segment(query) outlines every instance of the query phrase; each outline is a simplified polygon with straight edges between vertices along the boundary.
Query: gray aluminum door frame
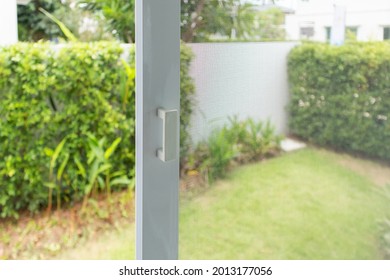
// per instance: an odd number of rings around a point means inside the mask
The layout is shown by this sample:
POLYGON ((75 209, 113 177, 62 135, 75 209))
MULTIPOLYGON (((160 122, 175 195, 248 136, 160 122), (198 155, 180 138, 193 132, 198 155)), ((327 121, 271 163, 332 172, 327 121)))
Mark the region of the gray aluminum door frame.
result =
POLYGON ((178 200, 179 178, 179 123, 180 101, 180 0, 136 0, 136 258, 140 260, 153 259, 178 259, 178 200), (171 152, 160 152, 164 150, 163 143, 171 152))

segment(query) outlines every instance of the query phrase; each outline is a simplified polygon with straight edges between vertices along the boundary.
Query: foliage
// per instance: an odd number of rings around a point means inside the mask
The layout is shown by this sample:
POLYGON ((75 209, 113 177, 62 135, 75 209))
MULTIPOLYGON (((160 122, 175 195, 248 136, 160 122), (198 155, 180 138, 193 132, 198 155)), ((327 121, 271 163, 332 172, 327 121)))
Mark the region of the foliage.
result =
POLYGON ((181 10, 181 28, 182 40, 185 42, 199 42, 209 40, 210 36, 217 34, 220 36, 229 37, 231 36, 234 17, 233 16, 237 14, 237 8, 240 4, 240 0, 228 0, 224 1, 216 0, 202 0, 196 1, 192 0, 182 1, 181 10))
POLYGON ((264 123, 260 121, 257 122, 250 118, 243 121, 238 120, 237 116, 229 119, 229 127, 225 127, 226 137, 230 143, 235 143, 235 148, 237 153, 236 160, 240 162, 249 162, 259 160, 277 151, 282 137, 276 135, 275 129, 268 120, 264 123))
MULTIPOLYGON (((119 57, 122 51, 120 45, 105 43, 96 44, 69 44, 56 52, 46 44, 19 44, 1 49, 0 54, 0 129, 0 156, 6 160, 0 162, 0 217, 17 216, 18 211, 26 208, 33 213, 49 203, 52 191, 57 197, 57 207, 61 200, 74 201, 82 198, 89 183, 86 173, 91 172, 87 161, 92 149, 88 142, 90 133, 99 139, 105 138, 110 144, 120 137, 122 141, 116 146, 115 156, 110 158, 110 163, 113 167, 111 172, 120 172, 129 177, 133 177, 134 155, 134 110, 122 106, 124 94, 121 90, 121 74, 123 70, 119 57)), ((127 95, 127 104, 134 104, 134 94, 127 95)))
POLYGON ((61 10, 67 10, 64 12, 69 13, 69 7, 65 5, 59 0, 33 0, 26 5, 18 5, 17 11, 18 13, 18 21, 19 39, 22 41, 38 41, 42 39, 50 40, 61 36, 61 32, 57 25, 39 11, 39 8, 42 8, 51 13, 55 14, 61 10))
POLYGON ((105 19, 98 16, 92 12, 87 10, 82 9, 76 5, 68 4, 71 5, 71 9, 61 9, 56 11, 54 15, 56 17, 63 23, 63 25, 70 29, 79 41, 84 42, 88 42, 106 40, 106 41, 115 39, 114 38, 113 34, 106 29, 106 23, 105 19))
POLYGON ((106 138, 104 137, 99 140, 93 135, 89 133, 88 138, 88 145, 90 149, 87 155, 87 168, 84 168, 80 162, 77 164, 80 171, 88 181, 84 191, 83 209, 85 208, 88 198, 92 191, 96 191, 99 189, 106 190, 108 199, 111 200, 111 186, 118 185, 129 185, 133 182, 128 179, 127 173, 123 170, 111 173, 115 166, 112 163, 112 156, 122 140, 120 137, 115 139, 105 150, 105 146, 106 138))
POLYGON ((190 164, 189 171, 197 170, 210 182, 212 182, 219 178, 224 177, 234 157, 233 143, 229 142, 226 136, 226 129, 216 130, 211 133, 207 141, 202 142, 198 144, 193 154, 191 154, 190 164))
POLYGON ((42 8, 39 8, 39 11, 43 13, 45 15, 52 21, 57 24, 60 29, 67 39, 72 42, 76 42, 79 40, 74 35, 67 27, 64 23, 59 20, 54 16, 47 11, 42 8))
POLYGON ((194 97, 195 91, 195 86, 192 78, 189 73, 190 64, 194 56, 191 49, 184 44, 181 44, 180 65, 180 106, 181 110, 180 121, 180 160, 182 165, 185 162, 190 145, 190 136, 188 130, 189 130, 190 120, 193 110, 195 103, 194 97))
POLYGON ((349 43, 353 42, 357 42, 357 28, 354 33, 354 31, 352 31, 356 28, 351 27, 351 28, 346 27, 345 30, 345 42, 349 43))
MULTIPOLYGON (((58 27, 40 12, 40 9, 44 9, 64 23, 80 41, 92 41, 102 39, 110 39, 114 37, 122 42, 129 43, 135 43, 135 0, 77 0, 73 1, 47 0, 33 0, 26 6, 18 6, 19 38, 23 41, 54 40, 61 39, 63 35, 58 27)), ((239 0, 182 0, 181 5, 181 33, 183 42, 197 42, 215 40, 270 40, 275 39, 279 40, 284 38, 284 34, 280 27, 284 15, 280 10, 274 9, 258 12, 252 3, 243 3, 239 0)), ((267 1, 259 1, 261 5, 266 5, 267 1)))
POLYGON ((45 146, 56 146, 47 130, 52 123, 53 112, 48 103, 48 93, 52 92, 52 88, 55 83, 55 78, 52 74, 52 66, 55 62, 51 58, 49 49, 43 45, 32 46, 23 44, 19 44, 7 48, 3 48, 0 52, 0 144, 0 157, 4 160, 0 160, 0 217, 16 216, 18 210, 26 208, 33 211, 39 208, 46 200, 46 191, 43 184, 47 181, 50 161, 43 151, 45 146))
POLYGON ((390 128, 390 43, 354 43, 338 47, 321 44, 305 44, 297 47, 290 53, 288 67, 292 95, 289 108, 291 117, 290 128, 293 133, 320 145, 329 145, 343 150, 360 152, 372 156, 390 159, 390 128))
MULTIPOLYGON (((227 41, 234 40, 242 41, 243 40, 266 40, 277 39, 279 40, 284 38, 284 32, 280 27, 284 20, 284 14, 278 9, 272 9, 259 12, 255 9, 255 5, 251 3, 245 3, 239 0, 201 0, 197 1, 191 0, 184 0, 181 6, 181 28, 182 40, 186 42, 195 42, 219 40, 227 41)), ((266 1, 262 1, 261 5, 266 5, 266 1)))
POLYGON ((258 17, 258 21, 259 25, 258 30, 259 34, 259 38, 264 41, 267 40, 284 40, 286 35, 283 27, 284 21, 284 13, 280 9, 276 8, 272 8, 264 11, 259 12, 258 17))
POLYGON ((63 25, 69 28, 74 35, 81 41, 95 41, 105 39, 111 39, 110 34, 104 32, 103 27, 106 23, 89 11, 85 11, 72 4, 72 1, 48 0, 32 0, 28 5, 18 5, 18 25, 19 41, 31 41, 48 40, 55 41, 60 40, 65 37, 60 28, 59 25, 63 25), (51 17, 57 19, 55 20, 49 19, 51 17), (59 23, 54 22, 58 19, 59 23), (51 15, 46 14, 47 12, 51 15))
POLYGON ((276 134, 274 129, 270 122, 264 123, 260 121, 255 121, 251 118, 241 121, 236 117, 229 118, 229 123, 221 128, 213 131, 207 140, 199 143, 189 157, 187 172, 192 172, 196 170, 207 175, 208 180, 212 181, 225 176, 230 165, 237 163, 245 163, 259 160, 276 153, 279 149, 281 137, 276 134))
POLYGON ((69 159, 69 154, 67 154, 58 169, 57 176, 55 176, 54 171, 58 157, 63 149, 67 139, 66 136, 57 146, 54 151, 48 148, 45 149, 46 154, 51 157, 49 171, 49 182, 45 183, 44 185, 49 188, 48 195, 48 206, 47 211, 50 212, 52 207, 52 193, 53 189, 57 188, 57 206, 59 210, 61 203, 61 198, 60 196, 61 192, 60 187, 61 183, 62 175, 67 164, 69 159))
MULTIPOLYGON (((121 45, 105 42, 91 44, 77 43, 67 44, 58 49, 43 43, 33 44, 21 43, 0 49, 0 157, 4 160, 0 161, 0 217, 17 217, 19 211, 26 209, 35 212, 47 206, 50 212, 52 205, 52 197, 56 197, 55 205, 59 208, 62 202, 71 203, 82 199, 86 200, 94 193, 105 190, 110 197, 111 188, 118 189, 133 185, 135 157, 134 129, 135 109, 134 78, 136 74, 132 63, 120 58, 122 51, 121 45)), ((182 110, 181 129, 182 156, 186 154, 189 140, 187 131, 193 102, 194 85, 188 73, 192 54, 189 48, 182 46, 181 75, 181 104, 182 110)))
POLYGON ((106 28, 115 36, 121 41, 127 43, 131 43, 135 42, 135 16, 134 12, 135 6, 135 0, 78 0, 79 5, 84 9, 91 11, 99 16, 105 20, 107 24, 106 28))
POLYGON ((57 62, 59 67, 55 68, 55 76, 58 77, 56 84, 56 93, 54 97, 54 103, 57 113, 53 119, 63 125, 55 131, 68 137, 67 150, 72 156, 72 165, 75 178, 67 185, 76 186, 83 186, 83 189, 76 191, 78 197, 90 194, 87 190, 93 182, 91 182, 96 162, 100 170, 102 164, 114 166, 114 171, 110 167, 110 172, 119 172, 129 177, 133 176, 134 156, 135 145, 134 140, 134 110, 133 105, 123 106, 125 104, 134 104, 134 88, 129 88, 124 72, 123 64, 119 59, 122 49, 119 45, 108 43, 100 44, 70 44, 59 50, 57 62), (115 143, 119 137, 123 140, 115 148, 116 155, 108 161, 104 161, 96 154, 98 149, 103 149, 105 141, 109 143, 115 143), (91 144, 93 138, 101 141, 98 146, 91 144), (131 90, 131 94, 125 93, 131 90))

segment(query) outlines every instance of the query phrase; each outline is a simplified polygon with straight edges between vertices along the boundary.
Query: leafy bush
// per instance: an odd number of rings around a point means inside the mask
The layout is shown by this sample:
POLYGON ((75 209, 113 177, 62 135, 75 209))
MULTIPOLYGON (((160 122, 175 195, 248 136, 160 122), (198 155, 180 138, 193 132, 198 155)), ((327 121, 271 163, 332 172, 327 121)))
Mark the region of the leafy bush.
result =
POLYGON ((55 141, 48 132, 52 122, 53 113, 48 103, 49 99, 48 93, 51 93, 56 80, 52 72, 53 60, 47 47, 43 45, 32 46, 20 44, 12 47, 2 49, 0 53, 0 159, 0 212, 2 217, 15 216, 17 210, 27 207, 31 210, 37 209, 46 199, 46 191, 43 184, 47 179, 50 161, 44 153, 44 147, 49 146, 55 141))
POLYGON ((124 140, 119 145, 112 163, 116 172, 121 171, 127 177, 131 177, 134 163, 134 109, 134 105, 125 107, 121 105, 125 102, 129 104, 134 103, 134 95, 123 96, 124 90, 120 89, 123 68, 119 59, 122 50, 120 45, 105 43, 97 44, 81 44, 67 45, 56 52, 46 44, 19 44, 1 49, 0 54, 0 133, 0 156, 6 160, 0 162, 0 212, 2 217, 17 216, 17 210, 27 209, 33 212, 51 203, 51 194, 56 195, 58 207, 62 199, 73 200, 79 199, 85 195, 89 179, 87 175, 90 169, 87 156, 92 148, 88 144, 88 135, 92 134, 99 139, 106 138, 110 143, 119 137, 124 140))
MULTIPOLYGON (((17 217, 19 211, 25 209, 34 212, 47 206, 50 211, 52 204, 52 197, 56 197, 56 204, 59 208, 62 200, 69 203, 87 198, 94 192, 105 190, 109 196, 112 187, 117 189, 133 185, 131 180, 134 176, 135 151, 134 134, 135 103, 134 88, 134 68, 120 57, 123 50, 119 44, 101 42, 90 44, 80 43, 68 44, 57 50, 46 44, 18 44, 0 49, 0 157, 4 160, 0 161, 0 217, 17 217)), ((188 125, 191 108, 190 99, 194 91, 194 87, 188 75, 189 64, 192 56, 187 48, 183 46, 182 75, 182 109, 184 117, 181 121, 182 135, 182 143, 187 143, 188 134, 183 131, 188 125)))
POLYGON ((278 151, 281 139, 281 137, 276 135, 274 128, 269 121, 264 123, 260 121, 256 121, 250 118, 243 121, 238 120, 237 116, 229 118, 229 125, 224 127, 226 137, 230 143, 234 143, 236 154, 235 160, 244 163, 259 160, 267 156, 271 155, 276 151, 278 151))
POLYGON ((279 149, 281 137, 276 134, 273 126, 268 122, 264 123, 260 121, 255 121, 249 118, 240 122, 237 117, 229 118, 229 123, 220 129, 214 130, 210 135, 207 141, 203 141, 199 143, 189 157, 187 172, 193 172, 193 170, 197 170, 206 175, 209 181, 213 181, 224 176, 231 165, 235 163, 246 163, 262 159, 268 156, 274 155, 279 149))
POLYGON ((361 152, 371 156, 390 159, 390 102, 390 43, 356 43, 338 47, 331 46, 324 44, 316 44, 310 43, 296 47, 290 54, 288 64, 289 79, 291 86, 291 102, 289 108, 291 117, 290 128, 293 133, 320 145, 330 145, 343 150, 361 152))
POLYGON ((202 156, 197 159, 200 166, 200 171, 206 174, 209 181, 213 181, 224 176, 235 155, 232 143, 227 139, 227 132, 225 129, 213 131, 210 135, 207 142, 203 142, 199 144, 195 152, 195 157, 202 156))
POLYGON ((181 94, 180 101, 181 112, 180 119, 180 158, 181 164, 185 162, 188 152, 190 148, 190 136, 188 131, 190 123, 190 119, 193 111, 194 103, 195 86, 193 81, 189 74, 189 70, 191 62, 194 56, 191 49, 182 43, 181 48, 180 73, 180 96, 181 94))

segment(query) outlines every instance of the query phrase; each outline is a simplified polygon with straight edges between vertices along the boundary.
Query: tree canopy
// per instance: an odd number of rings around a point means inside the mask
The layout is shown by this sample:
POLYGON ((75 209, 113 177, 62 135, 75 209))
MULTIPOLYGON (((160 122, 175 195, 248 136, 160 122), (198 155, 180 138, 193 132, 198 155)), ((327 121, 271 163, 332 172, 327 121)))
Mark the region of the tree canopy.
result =
MULTIPOLYGON (((194 42, 218 40, 259 40, 280 39, 284 39, 284 32, 280 27, 284 20, 284 16, 283 12, 276 8, 265 10, 260 10, 253 3, 245 2, 238 0, 183 0, 182 5, 181 18, 182 40, 186 42, 194 42)), ((274 1, 259 0, 259 5, 274 4, 274 1)))
POLYGON ((33 0, 26 5, 18 5, 17 14, 18 12, 18 27, 19 39, 22 41, 37 41, 42 39, 49 40, 57 37, 61 37, 62 33, 58 26, 38 10, 42 8, 51 13, 56 13, 68 8, 59 0, 33 0))
POLYGON ((135 0, 78 0, 78 3, 81 8, 88 10, 94 13, 99 17, 106 21, 106 28, 116 37, 121 41, 127 43, 135 43, 135 0))
MULTIPOLYGON (((83 41, 95 40, 112 36, 122 42, 129 43, 135 43, 135 0, 33 0, 26 6, 18 7, 19 25, 19 37, 23 40, 36 41, 42 39, 50 39, 62 37, 62 33, 56 24, 39 11, 39 8, 43 8, 61 20, 83 41), (81 35, 82 26, 89 17, 89 24, 96 25, 93 30, 86 28, 81 35)), ((281 26, 284 20, 284 13, 277 9, 259 10, 254 4, 240 0, 181 0, 181 39, 185 42, 192 42, 242 40, 261 40, 284 39, 284 32, 281 26)), ((275 1, 268 1, 258 0, 261 6, 275 1)))

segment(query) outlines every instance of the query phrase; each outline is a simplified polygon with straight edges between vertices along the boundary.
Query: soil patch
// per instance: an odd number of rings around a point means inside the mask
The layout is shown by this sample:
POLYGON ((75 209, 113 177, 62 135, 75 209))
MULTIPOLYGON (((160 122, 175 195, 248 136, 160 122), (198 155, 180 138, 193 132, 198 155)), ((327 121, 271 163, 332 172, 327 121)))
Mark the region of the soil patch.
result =
POLYGON ((6 220, 1 221, 0 234, 0 259, 49 259, 54 257, 61 251, 65 249, 73 248, 77 245, 82 244, 87 240, 94 239, 105 232, 114 230, 130 224, 134 221, 134 199, 133 190, 112 194, 110 204, 104 195, 90 200, 85 210, 81 214, 81 203, 69 208, 56 211, 49 215, 43 212, 33 216, 27 213, 21 215, 20 220, 6 220))

